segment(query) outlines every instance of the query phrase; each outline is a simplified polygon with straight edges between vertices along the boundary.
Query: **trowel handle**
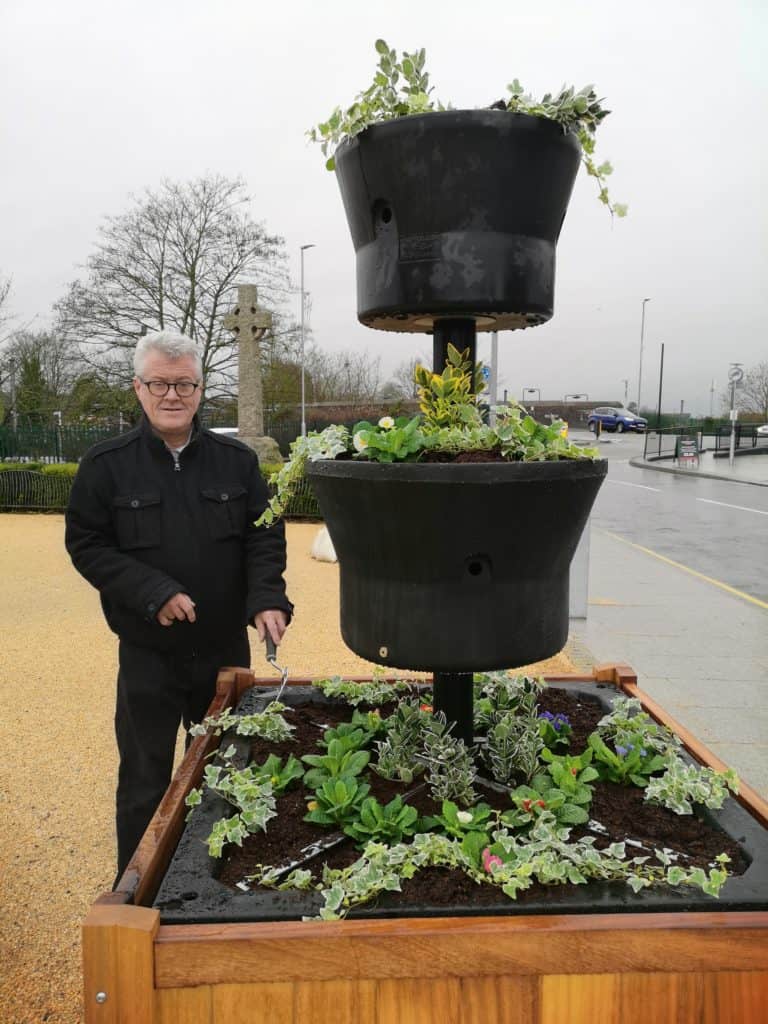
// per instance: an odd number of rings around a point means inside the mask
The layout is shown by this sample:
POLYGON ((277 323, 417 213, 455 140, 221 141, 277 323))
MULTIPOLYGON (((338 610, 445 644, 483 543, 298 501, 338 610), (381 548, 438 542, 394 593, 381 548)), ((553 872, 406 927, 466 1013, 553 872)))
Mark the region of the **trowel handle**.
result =
POLYGON ((269 631, 267 629, 265 634, 266 652, 266 660, 269 661, 276 659, 277 649, 273 639, 269 631))

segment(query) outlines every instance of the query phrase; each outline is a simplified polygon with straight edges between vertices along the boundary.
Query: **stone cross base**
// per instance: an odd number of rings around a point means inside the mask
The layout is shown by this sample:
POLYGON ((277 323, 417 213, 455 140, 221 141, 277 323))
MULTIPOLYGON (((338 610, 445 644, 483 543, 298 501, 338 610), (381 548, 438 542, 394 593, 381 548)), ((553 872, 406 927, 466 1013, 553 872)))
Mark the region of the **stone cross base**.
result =
POLYGON ((255 451, 261 464, 280 463, 284 461, 277 442, 271 437, 245 433, 240 428, 238 434, 238 439, 255 451))

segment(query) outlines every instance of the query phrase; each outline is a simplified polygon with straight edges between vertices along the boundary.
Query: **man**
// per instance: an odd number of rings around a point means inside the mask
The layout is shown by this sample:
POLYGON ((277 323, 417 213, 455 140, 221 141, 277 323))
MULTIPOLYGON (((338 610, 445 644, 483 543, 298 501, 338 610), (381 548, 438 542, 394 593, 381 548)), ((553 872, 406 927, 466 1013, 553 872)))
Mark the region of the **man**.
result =
POLYGON ((177 728, 201 721, 214 693, 217 670, 224 665, 251 665, 246 625, 254 625, 263 641, 267 632, 279 645, 293 610, 284 590, 285 536, 279 523, 266 530, 252 526, 269 500, 255 454, 239 441, 201 428, 196 414, 202 397, 201 361, 194 342, 184 335, 162 332, 145 335, 135 347, 133 386, 144 413, 140 426, 127 433, 96 445, 84 455, 75 479, 66 516, 66 547, 78 571, 99 591, 107 624, 120 637, 115 726, 120 759, 116 804, 119 879, 170 781, 177 728))

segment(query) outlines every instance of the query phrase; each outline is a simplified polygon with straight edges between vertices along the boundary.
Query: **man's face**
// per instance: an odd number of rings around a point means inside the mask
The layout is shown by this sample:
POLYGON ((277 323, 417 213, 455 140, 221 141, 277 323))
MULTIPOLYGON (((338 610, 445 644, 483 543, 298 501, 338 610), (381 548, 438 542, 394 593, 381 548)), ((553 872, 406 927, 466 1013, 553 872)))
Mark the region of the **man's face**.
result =
POLYGON ((160 397, 151 394, 146 384, 153 381, 161 381, 167 383, 191 382, 198 383, 199 377, 194 359, 188 355, 174 360, 158 352, 150 352, 145 360, 142 379, 134 378, 134 389, 141 405, 153 429, 163 438, 175 440, 188 436, 194 416, 200 404, 203 389, 199 386, 191 396, 185 398, 178 395, 175 388, 170 388, 164 396, 160 397))

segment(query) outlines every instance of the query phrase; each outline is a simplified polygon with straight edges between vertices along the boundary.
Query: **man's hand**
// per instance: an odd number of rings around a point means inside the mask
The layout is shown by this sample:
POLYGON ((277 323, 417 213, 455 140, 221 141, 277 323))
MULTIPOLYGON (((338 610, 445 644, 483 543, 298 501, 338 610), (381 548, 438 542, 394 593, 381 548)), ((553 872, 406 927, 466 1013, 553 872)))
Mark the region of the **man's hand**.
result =
POLYGON ((258 612, 254 618, 254 624, 258 632, 261 642, 265 639, 267 630, 275 644, 279 645, 286 630, 288 618, 286 613, 282 610, 278 609, 271 609, 258 612))
POLYGON ((194 622, 196 621, 195 609, 195 604, 187 594, 179 592, 172 597, 161 607, 156 616, 159 623, 163 626, 171 626, 176 620, 194 622))

